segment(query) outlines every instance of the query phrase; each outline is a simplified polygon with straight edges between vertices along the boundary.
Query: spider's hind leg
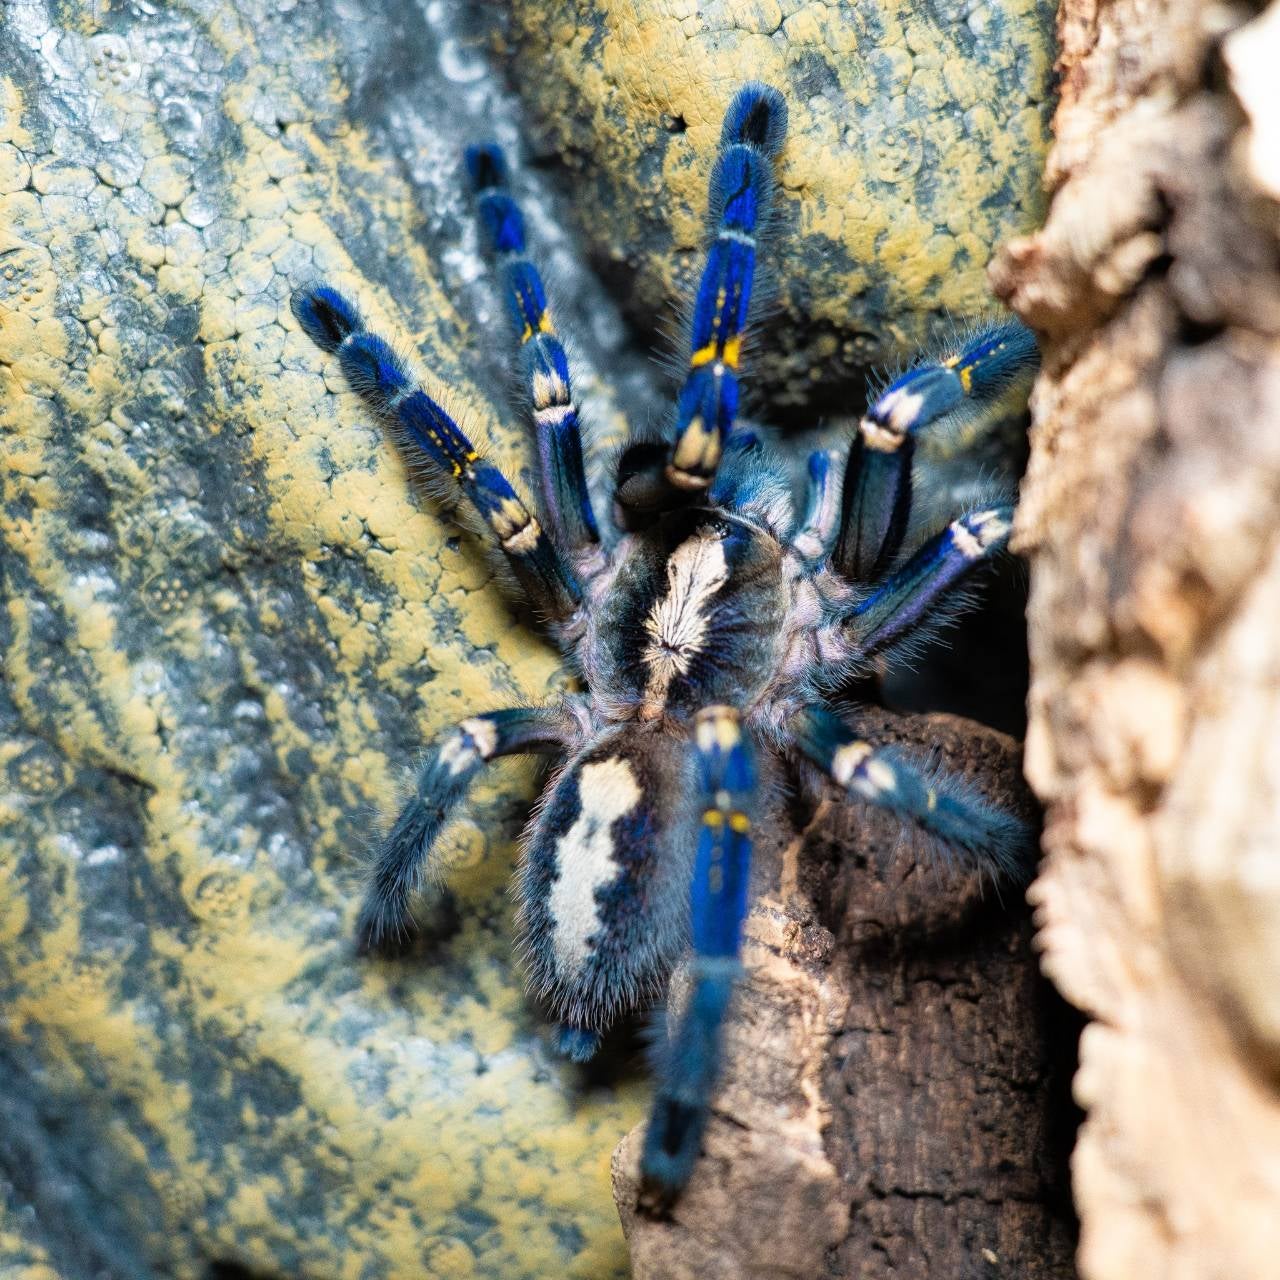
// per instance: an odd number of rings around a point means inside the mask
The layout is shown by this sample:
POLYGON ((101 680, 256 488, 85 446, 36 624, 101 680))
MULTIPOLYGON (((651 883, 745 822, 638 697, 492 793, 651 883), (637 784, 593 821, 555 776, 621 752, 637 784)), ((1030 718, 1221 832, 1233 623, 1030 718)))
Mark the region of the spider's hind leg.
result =
POLYGON ((722 1057, 722 1027, 740 970, 739 953, 741 927, 747 911, 751 853, 750 819, 756 771, 751 744, 742 731, 739 713, 726 705, 705 708, 697 717, 696 746, 699 768, 701 820, 692 886, 692 956, 690 962, 691 991, 669 1038, 657 1051, 657 1089, 646 1133, 641 1163, 641 1203, 648 1211, 663 1211, 685 1187, 697 1158, 722 1057))
POLYGON ((513 708, 486 713, 462 721, 429 748, 418 770, 415 792, 402 809, 376 855, 357 926, 358 947, 363 951, 386 950, 413 932, 410 897, 438 870, 433 856, 438 835, 467 792, 473 780, 490 761, 501 756, 531 753, 563 752, 575 736, 576 720, 562 708, 513 708))
POLYGON ((967 868, 988 874, 998 882, 1026 883, 1033 871, 1035 848, 1033 832, 1026 823, 983 798, 969 783, 944 771, 920 765, 893 747, 875 747, 863 740, 833 712, 814 703, 799 710, 787 723, 787 733, 798 751, 853 796, 911 822, 943 844, 967 868))
POLYGON ((539 458, 543 499, 554 539, 563 550, 576 557, 588 555, 599 545, 599 534, 586 480, 578 409, 573 396, 567 355, 554 329, 541 276, 526 255, 523 215, 507 189, 508 170, 502 151, 492 143, 468 147, 465 159, 477 196, 479 219, 488 250, 499 259, 509 306, 519 346, 519 358, 523 380, 528 389, 539 458))
POLYGON ((833 568, 855 583, 876 582, 892 567, 902 548, 912 516, 913 472, 917 443, 923 432, 962 439, 976 432, 982 419, 1000 415, 1010 398, 1026 397, 1039 362, 1034 334, 1016 319, 978 327, 940 357, 914 367, 892 382, 866 411, 852 445, 846 467, 838 539, 831 557, 833 568))
POLYGON ((1002 504, 966 513, 931 539, 897 571, 889 576, 845 613, 842 620, 844 636, 861 659, 884 651, 922 629, 958 582, 978 565, 991 560, 1008 546, 1014 512, 1011 505, 1002 504))

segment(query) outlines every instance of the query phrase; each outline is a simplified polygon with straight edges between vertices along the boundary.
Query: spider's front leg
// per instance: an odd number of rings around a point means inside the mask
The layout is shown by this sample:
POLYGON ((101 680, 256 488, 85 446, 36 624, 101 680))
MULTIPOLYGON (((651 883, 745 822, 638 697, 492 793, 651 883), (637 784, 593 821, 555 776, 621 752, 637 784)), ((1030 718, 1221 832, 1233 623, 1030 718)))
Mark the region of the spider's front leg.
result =
POLYGON ((554 708, 516 708, 493 711, 463 720, 428 749, 418 771, 415 790, 377 851, 357 926, 358 947, 363 951, 390 949, 414 931, 410 897, 438 872, 431 859, 442 828, 464 798, 474 778, 494 758, 519 754, 558 754, 570 749, 578 737, 578 722, 566 706, 554 708))
POLYGON ((326 352, 335 353, 348 382, 374 413, 398 428, 419 457, 428 464, 430 478, 458 491, 492 533, 525 595, 552 623, 569 624, 579 610, 583 594, 581 582, 502 472, 482 456, 450 415, 415 382, 406 365, 385 340, 368 330, 357 308, 342 294, 326 284, 299 288, 291 300, 292 310, 306 334, 326 352))
POLYGON ((757 82, 740 89, 729 106, 722 129, 720 148, 710 180, 709 217, 714 231, 694 306, 691 328, 688 372, 677 400, 673 441, 661 448, 647 442, 633 446, 621 457, 615 501, 616 517, 625 528, 641 525, 662 513, 706 496, 738 414, 740 365, 744 336, 750 315, 758 238, 763 234, 773 194, 773 165, 785 138, 787 111, 780 92, 757 82))
POLYGON ((664 1212, 686 1185, 696 1160, 720 1066, 722 1026, 740 970, 739 954, 741 927, 747 909, 751 851, 750 816, 755 780, 754 754, 735 708, 714 705, 700 712, 696 721, 696 752, 698 758, 701 820, 692 887, 692 956, 690 962, 691 993, 670 1037, 657 1051, 657 1089, 645 1138, 641 1164, 641 1206, 650 1212, 664 1212))
POLYGON ((507 189, 508 169, 501 149, 488 142, 467 148, 466 164, 475 188, 481 227, 489 252, 498 258, 517 340, 522 378, 528 390, 538 452, 543 501, 555 541, 588 576, 600 567, 599 534, 585 473, 579 415, 573 394, 567 355, 555 331, 542 279, 534 263, 527 257, 523 215, 507 189))

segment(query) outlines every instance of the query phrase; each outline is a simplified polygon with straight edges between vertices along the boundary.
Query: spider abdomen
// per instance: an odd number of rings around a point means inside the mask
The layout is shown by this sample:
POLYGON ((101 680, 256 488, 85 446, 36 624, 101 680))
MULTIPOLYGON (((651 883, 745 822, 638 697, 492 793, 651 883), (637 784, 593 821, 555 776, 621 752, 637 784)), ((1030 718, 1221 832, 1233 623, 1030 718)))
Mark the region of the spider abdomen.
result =
POLYGON ((689 939, 689 881, 693 862, 691 779, 694 766, 690 741, 649 725, 634 724, 618 729, 571 760, 555 780, 532 823, 517 880, 523 947, 531 986, 565 1024, 584 1030, 601 1031, 621 1012, 660 992, 674 963, 689 939))

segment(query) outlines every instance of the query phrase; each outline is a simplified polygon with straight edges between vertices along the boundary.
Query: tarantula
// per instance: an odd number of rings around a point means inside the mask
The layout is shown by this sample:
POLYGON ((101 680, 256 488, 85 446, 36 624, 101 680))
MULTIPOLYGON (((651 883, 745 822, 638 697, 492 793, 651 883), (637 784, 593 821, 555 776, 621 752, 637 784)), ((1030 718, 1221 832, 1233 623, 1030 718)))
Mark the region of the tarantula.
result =
POLYGON ((729 104, 709 187, 710 243, 692 315, 687 373, 665 433, 628 443, 615 461, 610 529, 593 511, 566 351, 557 337, 499 148, 485 143, 466 152, 485 240, 501 264, 537 446, 543 510, 537 516, 341 293, 321 283, 297 291, 292 308, 305 333, 337 358, 350 385, 490 532, 514 578, 586 687, 553 705, 489 711, 464 720, 428 750, 413 793, 377 852, 357 929, 362 948, 382 948, 412 928, 411 897, 432 871, 438 835, 482 767, 499 756, 541 752, 561 760, 533 816, 516 879, 522 946, 532 986, 557 1020, 556 1045, 569 1058, 585 1062, 613 1021, 662 992, 675 963, 690 950, 691 995, 656 1054, 657 1089, 641 1157, 645 1203, 658 1207, 677 1197, 693 1170, 719 1066, 721 1030, 738 970, 760 770, 822 771, 854 797, 908 819, 976 868, 1011 878, 1025 873, 1031 832, 958 779, 859 737, 827 701, 874 657, 894 651, 931 620, 958 580, 1006 546, 1013 508, 999 503, 961 512, 928 538, 913 507, 913 449, 921 433, 990 414, 1014 384, 1025 386, 1038 362, 1034 337, 1018 322, 987 323, 939 358, 913 366, 874 399, 847 451, 817 451, 809 458, 807 499, 797 516, 784 464, 738 419, 740 354, 751 308, 757 241, 768 224, 774 162, 784 143, 787 107, 775 88, 748 83, 729 104))

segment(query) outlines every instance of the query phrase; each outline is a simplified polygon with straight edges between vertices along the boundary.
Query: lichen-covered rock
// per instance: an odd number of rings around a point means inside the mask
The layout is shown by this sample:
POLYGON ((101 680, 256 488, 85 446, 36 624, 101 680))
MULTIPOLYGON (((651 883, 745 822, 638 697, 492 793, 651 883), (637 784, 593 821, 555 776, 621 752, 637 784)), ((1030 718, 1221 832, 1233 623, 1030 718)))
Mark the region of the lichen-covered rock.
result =
POLYGON ((860 395, 865 367, 899 359, 946 315, 967 317, 992 306, 984 271, 997 244, 1040 223, 1043 212, 1041 176, 1053 95, 1053 0, 881 0, 853 5, 814 0, 725 0, 707 5, 647 0, 516 0, 506 38, 515 83, 527 87, 531 124, 548 159, 569 166, 575 197, 571 212, 605 277, 616 281, 642 326, 680 313, 699 266, 705 221, 706 173, 728 97, 747 75, 782 88, 791 112, 788 143, 780 166, 779 232, 766 249, 779 313, 753 351, 753 379, 767 386, 770 409, 810 419, 818 406, 847 411, 860 395))
POLYGON ((417 340, 478 433, 518 460, 523 445, 464 357, 482 342, 450 294, 477 271, 473 255, 424 247, 424 207, 451 242, 470 243, 461 193, 425 193, 398 167, 401 154, 452 173, 470 108, 502 103, 472 65, 433 67, 419 115, 370 95, 413 56, 396 48, 396 24, 423 19, 392 4, 357 25, 322 7, 248 3, 209 10, 22 3, 5 6, 0 63, 0 407, 4 434, 0 918, 0 1157, 11 1212, 0 1229, 24 1240, 32 1264, 18 1274, 206 1276, 215 1261, 278 1276, 616 1276, 627 1266, 606 1178, 610 1149, 639 1112, 636 1084, 576 1099, 572 1076, 550 1061, 512 958, 505 884, 532 777, 497 771, 457 830, 459 933, 419 963, 358 963, 349 939, 364 850, 418 743, 444 722, 514 696, 541 698, 560 682, 555 656, 502 605, 476 548, 415 502, 402 462, 288 314, 290 286, 321 273, 349 287, 385 331, 417 340))
MULTIPOLYGON (((461 143, 483 131, 514 145, 527 109, 501 90, 464 2, 288 5, 264 0, 184 7, 10 0, 0 30, 0 423, 3 433, 0 779, 0 1259, 25 1280, 113 1275, 205 1278, 235 1265, 262 1276, 610 1277, 626 1272, 626 1249, 609 1199, 608 1152, 639 1115, 644 1092, 634 1076, 582 1093, 548 1054, 513 961, 505 881, 534 778, 505 768, 485 783, 451 839, 458 871, 455 933, 403 963, 357 962, 348 939, 369 835, 423 738, 472 709, 549 694, 564 681, 553 654, 495 596, 481 555, 414 496, 405 465, 288 313, 290 288, 321 274, 349 290, 386 334, 416 345, 468 425, 511 460, 526 456, 501 397, 507 360, 458 173, 461 143)), ((559 226, 567 205, 525 170, 516 178, 570 331, 598 443, 662 403, 662 389, 559 226)), ((681 248, 655 244, 671 281, 686 269, 696 221, 693 143, 706 158, 723 70, 707 80, 680 155, 669 151, 681 248)), ((872 249, 921 290, 961 251, 934 247, 928 223, 881 220, 872 249)), ((792 210, 811 179, 816 215, 866 201, 862 174, 823 171, 823 152, 802 141, 789 168, 792 210)), ((575 183, 589 211, 619 172, 607 165, 575 183)), ((743 51, 731 75, 773 77, 775 63, 743 51)), ((545 114, 556 83, 549 69, 523 89, 545 114)), ((838 299, 854 278, 842 266, 812 294, 838 299)), ((636 99, 636 121, 651 129, 651 101, 636 99)), ((909 94, 893 111, 919 125, 909 94)))

